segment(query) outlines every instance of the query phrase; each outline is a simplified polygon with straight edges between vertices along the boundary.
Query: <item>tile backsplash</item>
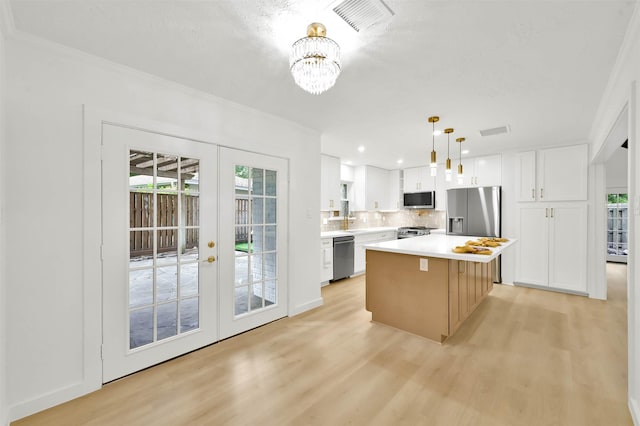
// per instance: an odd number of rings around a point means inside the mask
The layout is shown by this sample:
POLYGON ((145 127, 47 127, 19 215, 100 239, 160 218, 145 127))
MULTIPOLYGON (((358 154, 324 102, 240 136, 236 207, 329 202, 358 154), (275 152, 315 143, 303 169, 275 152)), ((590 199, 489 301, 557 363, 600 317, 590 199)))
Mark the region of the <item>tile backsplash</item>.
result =
MULTIPOLYGON (((435 228, 444 228, 446 220, 446 212, 435 210, 411 210, 407 209, 393 212, 357 211, 353 212, 349 220, 349 229, 353 229, 378 227, 425 226, 435 228)), ((333 212, 321 211, 321 232, 340 230, 342 229, 343 222, 342 218, 334 217, 333 212)))

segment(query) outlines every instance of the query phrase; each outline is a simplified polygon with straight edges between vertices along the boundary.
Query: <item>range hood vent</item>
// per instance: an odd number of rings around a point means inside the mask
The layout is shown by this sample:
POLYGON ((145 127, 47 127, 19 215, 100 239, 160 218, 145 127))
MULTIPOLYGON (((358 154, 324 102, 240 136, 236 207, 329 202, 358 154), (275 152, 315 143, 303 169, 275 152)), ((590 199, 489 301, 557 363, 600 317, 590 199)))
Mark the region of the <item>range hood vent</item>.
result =
POLYGON ((345 0, 333 8, 333 11, 352 27, 356 31, 358 32, 371 26, 384 21, 396 14, 381 0, 345 0))
POLYGON ((501 134, 505 134, 510 132, 510 127, 511 126, 507 125, 505 126, 501 126, 499 127, 482 130, 479 131, 480 135, 484 137, 491 136, 493 136, 501 134))

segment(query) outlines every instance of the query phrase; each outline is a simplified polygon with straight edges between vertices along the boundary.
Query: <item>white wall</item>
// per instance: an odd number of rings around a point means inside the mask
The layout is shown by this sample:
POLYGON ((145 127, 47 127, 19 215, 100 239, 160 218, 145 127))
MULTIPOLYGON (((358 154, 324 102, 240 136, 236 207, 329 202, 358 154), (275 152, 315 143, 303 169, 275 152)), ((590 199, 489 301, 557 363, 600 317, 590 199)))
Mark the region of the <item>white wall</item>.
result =
POLYGON ((613 154, 606 163, 606 188, 618 191, 628 187, 628 149, 619 147, 613 154))
MULTIPOLYGON (((628 134, 629 138, 628 189, 632 205, 629 221, 630 235, 630 256, 628 266, 628 344, 629 375, 628 379, 629 395, 629 407, 635 424, 640 426, 640 290, 638 268, 640 264, 640 233, 636 228, 640 223, 640 173, 638 169, 640 162, 640 111, 638 107, 638 99, 640 99, 640 86, 638 82, 640 77, 640 10, 637 4, 625 39, 600 105, 593 126, 591 139, 593 144, 592 157, 597 161, 603 161, 609 158, 602 153, 618 147, 606 146, 608 135, 613 129, 621 111, 628 107, 628 134)), ((596 231, 605 233, 604 219, 596 231)), ((590 260, 604 263, 604 254, 601 259, 590 259, 590 260)))
POLYGON ((4 425, 8 423, 8 419, 6 391, 6 326, 7 322, 6 309, 6 302, 5 253, 5 218, 4 209, 5 189, 4 191, 5 173, 4 156, 6 141, 5 130, 5 45, 4 26, 0 24, 3 28, 0 31, 0 425, 4 425))
POLYGON ((85 337, 101 330, 86 330, 83 320, 83 292, 100 284, 83 280, 83 234, 83 105, 127 114, 188 129, 214 143, 290 158, 290 236, 289 313, 295 314, 322 304, 316 250, 301 250, 297 248, 319 246, 320 137, 317 133, 281 119, 59 47, 16 34, 7 40, 7 89, 6 204, 13 207, 6 211, 7 239, 6 267, 8 315, 11 319, 7 332, 8 402, 11 419, 16 419, 87 392, 94 384, 88 382, 100 372, 84 370, 83 365, 95 365, 95 357, 99 357, 99 346, 85 350, 85 337), (85 364, 86 357, 93 357, 93 363, 85 364))

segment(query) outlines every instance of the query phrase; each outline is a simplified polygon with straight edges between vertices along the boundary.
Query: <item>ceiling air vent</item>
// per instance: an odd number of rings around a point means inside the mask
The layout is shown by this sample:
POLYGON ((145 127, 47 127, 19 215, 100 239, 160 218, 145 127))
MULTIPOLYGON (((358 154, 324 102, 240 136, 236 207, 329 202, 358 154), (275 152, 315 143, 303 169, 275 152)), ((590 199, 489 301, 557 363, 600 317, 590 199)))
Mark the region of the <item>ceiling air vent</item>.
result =
POLYGON ((359 31, 390 18, 395 14, 382 0, 345 0, 333 8, 333 11, 351 26, 354 30, 359 31))
POLYGON ((504 126, 493 128, 482 130, 479 131, 480 135, 484 137, 491 136, 508 133, 510 132, 510 127, 511 126, 508 125, 504 126))

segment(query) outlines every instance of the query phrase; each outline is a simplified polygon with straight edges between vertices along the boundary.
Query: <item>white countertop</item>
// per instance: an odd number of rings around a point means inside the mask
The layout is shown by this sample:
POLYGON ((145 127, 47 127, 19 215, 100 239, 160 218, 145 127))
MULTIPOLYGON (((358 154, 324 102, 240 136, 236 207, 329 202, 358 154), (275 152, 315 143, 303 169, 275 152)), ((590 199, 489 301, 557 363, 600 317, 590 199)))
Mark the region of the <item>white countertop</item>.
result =
POLYGON ((321 238, 330 238, 344 236, 362 235, 363 234, 382 232, 391 231, 397 231, 397 227, 373 227, 371 228, 360 228, 344 230, 337 231, 333 231, 321 232, 321 238))
POLYGON ((453 247, 465 245, 466 241, 479 239, 480 237, 473 236, 455 236, 435 233, 436 234, 370 244, 364 246, 365 249, 428 257, 433 257, 487 263, 494 259, 503 251, 517 241, 511 238, 500 246, 493 248, 486 248, 492 251, 492 255, 459 254, 452 251, 453 247))

